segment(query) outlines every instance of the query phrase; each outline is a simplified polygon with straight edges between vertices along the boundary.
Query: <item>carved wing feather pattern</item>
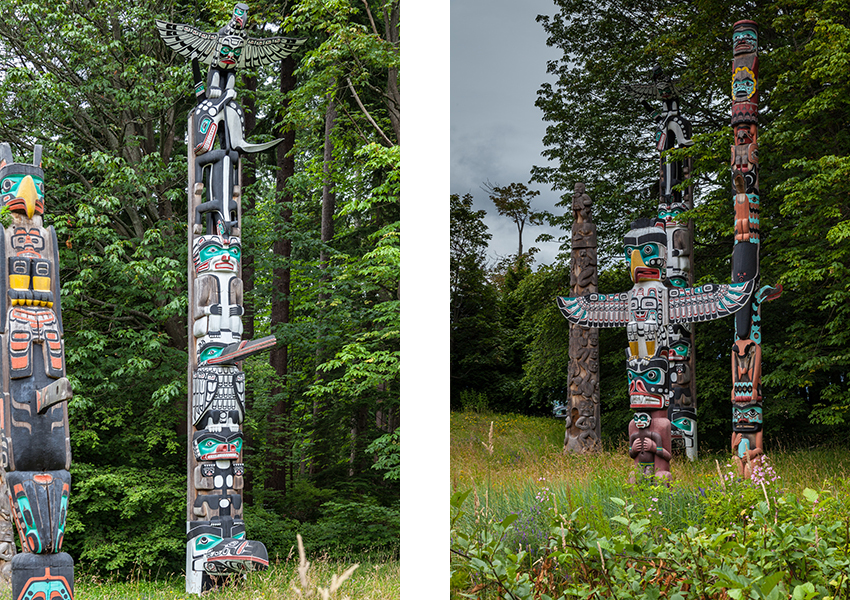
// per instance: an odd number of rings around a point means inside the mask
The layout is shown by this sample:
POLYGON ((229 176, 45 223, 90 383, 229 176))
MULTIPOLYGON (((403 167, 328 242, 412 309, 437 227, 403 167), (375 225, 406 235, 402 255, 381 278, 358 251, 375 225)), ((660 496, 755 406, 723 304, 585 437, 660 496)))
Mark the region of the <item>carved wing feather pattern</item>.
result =
POLYGON ((609 327, 625 327, 629 320, 629 307, 628 292, 618 294, 590 294, 578 297, 557 297, 557 303, 562 313, 570 322, 587 327, 604 328, 609 327))
POLYGON ((623 84, 622 89, 631 96, 643 99, 657 99, 659 96, 657 88, 655 84, 623 84))
MULTIPOLYGON (((208 65, 213 64, 217 58, 218 44, 220 36, 219 32, 205 32, 190 25, 166 22, 156 19, 156 25, 160 35, 168 47, 177 53, 189 59, 197 58, 201 62, 208 65)), ((286 57, 306 41, 306 38, 273 37, 269 38, 247 38, 236 66, 240 68, 256 68, 263 65, 271 64, 286 57)))
POLYGON ((215 373, 204 369, 198 369, 193 377, 193 423, 197 423, 214 399, 219 383, 218 378, 215 373))
POLYGON ((736 312, 745 306, 750 300, 754 289, 755 279, 743 282, 730 284, 708 284, 695 288, 671 289, 669 293, 669 323, 687 323, 713 320, 727 316, 736 312))
POLYGON ((190 59, 196 58, 206 64, 211 64, 216 56, 219 34, 205 32, 189 25, 168 22, 157 19, 156 25, 161 37, 168 47, 177 53, 190 59))
POLYGON ((282 59, 289 55, 296 49, 306 41, 306 38, 273 37, 271 38, 248 38, 237 66, 239 67, 256 68, 260 66, 270 64, 282 59))

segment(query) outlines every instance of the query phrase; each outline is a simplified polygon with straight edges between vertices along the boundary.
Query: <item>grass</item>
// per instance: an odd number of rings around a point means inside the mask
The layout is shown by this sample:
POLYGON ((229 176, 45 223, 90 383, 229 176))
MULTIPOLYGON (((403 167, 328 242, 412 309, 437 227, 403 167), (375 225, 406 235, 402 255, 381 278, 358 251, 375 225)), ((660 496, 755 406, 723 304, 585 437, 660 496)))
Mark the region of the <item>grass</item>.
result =
MULTIPOLYGON (((387 560, 383 557, 366 555, 352 572, 352 564, 322 557, 312 562, 306 562, 306 557, 299 558, 294 551, 284 560, 280 560, 266 571, 250 573, 243 581, 235 578, 221 589, 203 594, 204 600, 269 600, 283 598, 341 598, 379 600, 400 599, 400 570, 398 560, 387 560), (302 578, 300 573, 306 570, 306 578, 302 578), (349 576, 343 577, 347 571, 349 576)), ((155 581, 134 574, 126 581, 103 580, 96 577, 80 576, 75 583, 75 600, 195 600, 198 596, 185 594, 185 581, 181 575, 155 581)))
MULTIPOLYGON (((625 446, 595 454, 566 454, 562 452, 564 425, 562 420, 509 415, 464 412, 452 413, 450 422, 451 448, 450 471, 452 493, 472 490, 470 501, 474 509, 466 512, 465 520, 500 519, 512 513, 520 513, 517 530, 526 522, 534 522, 534 512, 541 506, 553 506, 557 513, 568 514, 582 506, 582 520, 601 533, 611 532, 610 517, 620 511, 610 497, 637 499, 645 511, 651 507, 660 513, 665 525, 672 528, 700 523, 706 516, 697 511, 697 496, 709 488, 723 486, 718 469, 724 477, 729 477, 731 454, 701 454, 697 461, 688 461, 683 455, 674 457, 672 465, 673 479, 671 487, 662 494, 637 493, 627 482, 634 466, 625 446)), ((806 487, 821 489, 837 480, 850 481, 850 451, 835 447, 768 453, 769 464, 779 477, 775 482, 766 482, 777 492, 801 495, 806 487)))
MULTIPOLYGON (((564 424, 562 420, 509 415, 457 412, 451 414, 450 429, 451 458, 450 467, 452 491, 490 487, 490 492, 495 494, 516 493, 535 494, 540 480, 566 488, 580 488, 589 485, 601 472, 609 476, 605 478, 626 481, 633 467, 625 446, 597 454, 563 455, 564 424), (492 422, 492 454, 487 450, 492 422)), ((782 475, 783 486, 790 492, 800 492, 806 487, 813 487, 835 477, 850 478, 850 454, 846 449, 829 447, 795 451, 782 450, 768 455, 774 469, 782 475)), ((723 471, 732 454, 703 454, 693 463, 682 456, 674 456, 671 468, 675 481, 691 487, 705 487, 708 482, 718 482, 717 463, 723 471)))

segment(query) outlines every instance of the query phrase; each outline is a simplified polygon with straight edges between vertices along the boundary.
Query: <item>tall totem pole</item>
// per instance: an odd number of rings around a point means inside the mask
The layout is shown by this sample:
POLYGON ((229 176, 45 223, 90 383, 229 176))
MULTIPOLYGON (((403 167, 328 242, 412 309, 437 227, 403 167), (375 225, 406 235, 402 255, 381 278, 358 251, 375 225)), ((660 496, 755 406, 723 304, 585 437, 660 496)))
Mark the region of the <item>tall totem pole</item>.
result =
POLYGON ((735 321, 735 340, 732 350, 732 437, 731 444, 740 475, 746 479, 752 476, 752 468, 763 456, 762 426, 763 422, 761 384, 761 355, 760 304, 780 296, 781 288, 759 287, 759 246, 758 109, 758 26, 754 21, 742 20, 733 25, 732 103, 731 122, 734 133, 731 162, 735 217, 735 236, 732 260, 732 282, 754 281, 752 299, 745 308, 737 313, 735 321))
POLYGON ((157 21, 158 31, 169 48, 193 60, 198 104, 188 118, 189 146, 188 170, 189 186, 189 403, 188 426, 192 436, 188 456, 186 591, 197 595, 215 586, 217 577, 268 567, 267 548, 260 542, 246 540, 241 492, 244 472, 242 457, 245 381, 241 360, 275 346, 274 335, 252 341, 242 339, 241 218, 241 155, 271 149, 282 140, 255 145, 244 140, 243 112, 236 100, 235 81, 237 67, 255 68, 285 58, 306 40, 282 37, 256 39, 247 37, 248 6, 236 3, 230 23, 216 33, 206 33, 191 26, 157 21), (199 62, 209 65, 206 83, 200 78, 199 62))
MULTIPOLYGON (((569 377, 569 403, 560 408, 566 417, 564 451, 577 453, 601 450, 601 419, 599 377, 598 329, 581 327, 570 323, 569 352, 570 356, 569 377)), ((576 296, 598 292, 596 227, 592 220, 592 199, 587 195, 585 183, 576 183, 572 206, 575 220, 572 227, 570 281, 572 295, 576 296)))
MULTIPOLYGON (((692 265, 693 247, 693 221, 681 222, 678 215, 693 208, 693 186, 689 185, 683 192, 673 188, 690 179, 692 164, 690 158, 678 162, 663 155, 672 148, 682 148, 693 144, 691 123, 680 114, 678 81, 665 74, 659 65, 654 66, 652 84, 630 84, 623 86, 626 92, 642 100, 645 109, 652 114, 656 123, 656 147, 660 154, 658 218, 664 221, 667 235, 667 280, 672 287, 683 288, 691 287, 694 281, 692 265), (650 104, 648 100, 662 103, 661 110, 650 104)), ((669 362, 670 376, 670 395, 669 418, 671 422, 671 437, 683 445, 687 456, 693 460, 697 454, 697 414, 695 380, 695 359, 693 329, 689 323, 672 324, 668 333, 670 346, 669 362)))
POLYGON ((74 563, 71 556, 61 551, 64 534, 71 480, 69 471, 71 462, 67 400, 72 397, 70 382, 65 376, 57 236, 52 226, 44 227, 44 177, 41 165, 42 146, 35 146, 32 164, 14 162, 9 144, 0 145, 0 202, 11 211, 12 223, 4 232, 4 241, 0 246, 0 266, 3 289, 0 295, 0 338, 3 399, 0 405, 0 454, 11 511, 24 552, 11 557, 12 598, 72 600, 74 591, 74 563))

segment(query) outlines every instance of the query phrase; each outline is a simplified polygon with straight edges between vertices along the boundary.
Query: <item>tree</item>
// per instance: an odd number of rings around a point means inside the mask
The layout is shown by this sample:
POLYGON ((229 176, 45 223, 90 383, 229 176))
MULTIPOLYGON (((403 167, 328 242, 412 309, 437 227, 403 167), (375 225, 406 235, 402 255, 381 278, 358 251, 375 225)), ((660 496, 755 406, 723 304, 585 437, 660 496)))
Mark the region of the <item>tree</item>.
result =
POLYGON ((460 395, 462 391, 495 394, 493 371, 497 368, 499 352, 499 316, 495 289, 487 282, 486 261, 486 250, 488 241, 492 236, 483 220, 487 212, 472 210, 473 198, 469 193, 462 196, 454 194, 450 196, 450 323, 451 331, 450 338, 451 392, 453 405, 460 406, 460 395))
MULTIPOLYGON (((517 255, 518 259, 523 256, 523 247, 522 236, 525 225, 539 225, 543 223, 543 213, 532 211, 530 202, 541 192, 530 190, 522 183, 512 183, 507 186, 500 187, 488 182, 483 187, 490 194, 490 198, 494 203, 499 214, 511 218, 517 227, 518 233, 518 250, 517 255)), ((532 254, 536 249, 532 248, 528 254, 532 254)))

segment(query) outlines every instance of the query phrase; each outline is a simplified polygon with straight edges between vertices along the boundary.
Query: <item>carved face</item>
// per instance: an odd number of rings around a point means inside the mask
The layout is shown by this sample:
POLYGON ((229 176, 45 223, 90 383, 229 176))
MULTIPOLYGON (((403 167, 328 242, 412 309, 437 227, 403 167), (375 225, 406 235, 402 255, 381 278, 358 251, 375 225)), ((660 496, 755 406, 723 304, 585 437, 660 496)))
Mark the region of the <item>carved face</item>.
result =
POLYGON ((664 227, 664 221, 655 218, 650 226, 635 227, 624 237, 624 254, 630 265, 631 278, 633 282, 659 280, 665 277, 667 253, 667 237, 664 227))
POLYGON ((230 517, 220 517, 211 521, 198 521, 190 523, 190 528, 187 534, 187 551, 191 559, 193 571, 207 571, 206 560, 211 557, 218 554, 217 548, 229 542, 238 541, 244 543, 245 533, 244 522, 240 519, 234 519, 230 517))
POLYGON ((234 432, 230 431, 213 432, 206 430, 194 433, 193 440, 193 447, 195 456, 198 461, 238 460, 242 449, 243 439, 243 434, 238 431, 234 432))
POLYGON ((193 261, 197 274, 209 272, 217 272, 234 273, 238 272, 241 258, 241 243, 239 238, 234 236, 205 235, 196 237, 193 246, 193 261))
POLYGON ((737 55, 755 52, 758 44, 758 35, 754 23, 749 23, 745 22, 736 24, 732 37, 733 41, 733 54, 737 55))
POLYGON ((248 5, 243 3, 237 3, 234 7, 230 24, 231 28, 237 30, 243 30, 248 20, 248 5))
POLYGON ((12 164, 2 170, 2 179, 0 179, 0 198, 3 204, 13 211, 25 214, 31 219, 36 214, 40 215, 44 213, 44 184, 42 170, 28 165, 12 164))
POLYGON ((666 357, 655 356, 649 359, 643 358, 632 358, 627 361, 627 372, 628 376, 630 404, 632 408, 665 408, 668 403, 669 395, 668 362, 666 357))
POLYGON ((231 69, 235 68, 240 58, 244 41, 240 36, 234 35, 224 36, 219 42, 218 51, 218 58, 217 63, 220 68, 225 69, 231 69))
POLYGON ((733 74, 732 93, 733 100, 738 101, 743 101, 748 100, 753 97, 757 88, 756 75, 746 66, 735 69, 733 74))
POLYGON ((647 413, 642 412, 638 412, 633 415, 633 420, 635 424, 638 429, 644 429, 650 426, 651 420, 651 416, 647 413))
POLYGON ((757 403, 743 405, 737 404, 733 404, 733 409, 732 420, 734 432, 756 432, 761 430, 763 421, 762 407, 757 403))
POLYGON ((23 256, 27 257, 40 258, 45 247, 45 241, 40 229, 35 227, 30 228, 17 226, 14 227, 11 242, 12 248, 15 250, 16 256, 23 256))

